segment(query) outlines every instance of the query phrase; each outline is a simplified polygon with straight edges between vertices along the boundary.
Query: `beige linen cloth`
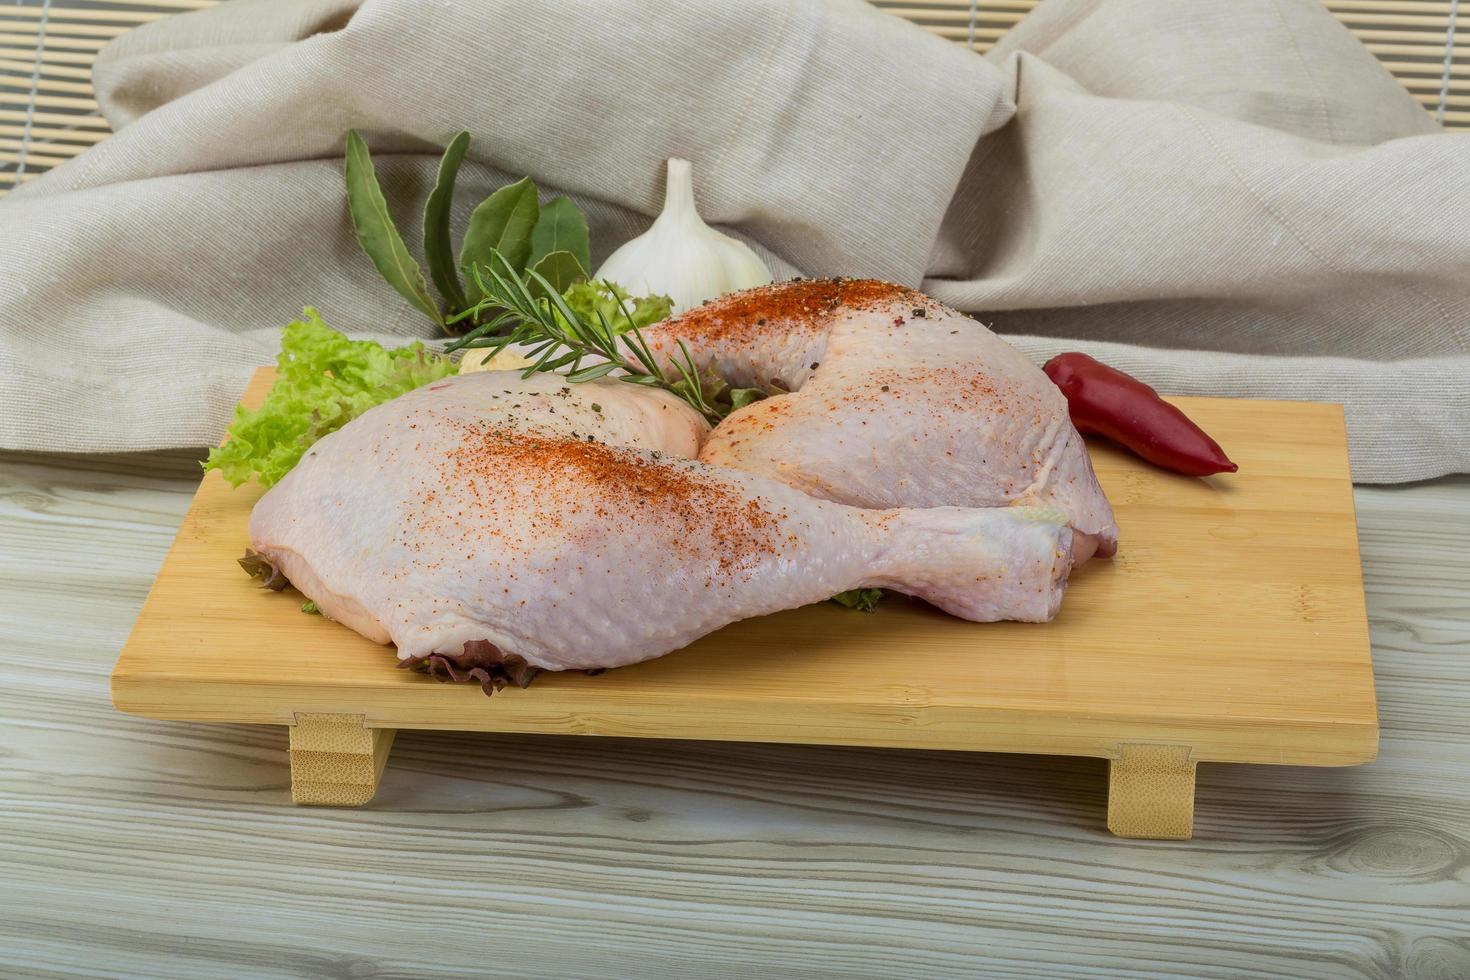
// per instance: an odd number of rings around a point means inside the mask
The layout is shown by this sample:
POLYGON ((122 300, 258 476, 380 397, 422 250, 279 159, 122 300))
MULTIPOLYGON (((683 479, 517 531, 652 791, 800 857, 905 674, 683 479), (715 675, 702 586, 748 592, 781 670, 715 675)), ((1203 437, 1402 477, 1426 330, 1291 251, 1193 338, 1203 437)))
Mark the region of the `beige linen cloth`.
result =
POLYGON ((781 274, 876 276, 915 285, 991 324, 1035 357, 1083 348, 1169 392, 1344 402, 1357 479, 1397 482, 1470 469, 1470 135, 1446 135, 1316 0, 1047 0, 985 59, 859 3, 834 0, 483 0, 235 0, 143 27, 108 46, 94 70, 99 102, 118 134, 0 202, 0 448, 90 451, 214 444, 254 366, 272 361, 278 327, 311 303, 339 330, 390 337, 431 336, 432 327, 379 280, 356 246, 344 205, 340 163, 345 128, 364 131, 410 242, 440 147, 460 128, 475 135, 458 191, 457 222, 489 191, 521 173, 580 200, 593 222, 594 261, 646 226, 660 204, 664 158, 691 158, 703 214, 756 244, 781 274))

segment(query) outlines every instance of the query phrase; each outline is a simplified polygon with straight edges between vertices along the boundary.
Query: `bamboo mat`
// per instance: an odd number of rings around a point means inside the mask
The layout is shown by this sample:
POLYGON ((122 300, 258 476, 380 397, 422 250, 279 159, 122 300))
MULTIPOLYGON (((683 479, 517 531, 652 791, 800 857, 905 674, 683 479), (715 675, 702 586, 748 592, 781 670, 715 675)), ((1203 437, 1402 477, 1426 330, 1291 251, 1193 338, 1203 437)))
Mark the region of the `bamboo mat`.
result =
MULTIPOLYGON (((110 39, 142 23, 188 10, 212 6, 215 0, 0 0, 0 195, 106 138, 109 130, 92 97, 89 69, 97 53, 110 39)), ((1396 75, 1423 106, 1451 129, 1470 129, 1470 28, 1455 36, 1459 0, 1323 0, 1326 6, 1396 75)), ((932 0, 926 3, 875 0, 876 6, 913 21, 938 34, 982 52, 1034 7, 1039 0, 932 0)))

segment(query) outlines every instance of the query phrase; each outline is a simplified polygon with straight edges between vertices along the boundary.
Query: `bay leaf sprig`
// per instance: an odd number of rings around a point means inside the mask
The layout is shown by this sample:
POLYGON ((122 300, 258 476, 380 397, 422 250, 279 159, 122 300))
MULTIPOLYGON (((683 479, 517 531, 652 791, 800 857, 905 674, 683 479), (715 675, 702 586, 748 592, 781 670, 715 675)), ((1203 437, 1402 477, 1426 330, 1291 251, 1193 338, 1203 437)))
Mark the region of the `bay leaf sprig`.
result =
POLYGON ((570 255, 582 270, 591 270, 589 230, 585 216, 573 202, 564 197, 556 197, 541 206, 538 219, 531 234, 531 251, 527 263, 531 268, 538 268, 547 256, 562 253, 570 255))
MULTIPOLYGON (((470 133, 461 131, 445 150, 440 162, 435 185, 425 205, 423 225, 423 250, 431 277, 449 311, 457 312, 468 308, 469 304, 455 267, 450 229, 450 210, 458 171, 470 141, 470 133)), ((349 132, 347 140, 361 139, 355 132, 349 132)), ((352 182, 349 175, 348 192, 350 202, 352 195, 352 182)))
POLYGON ((408 251, 406 244, 392 220, 366 144, 355 130, 347 133, 345 168, 348 204, 359 243, 384 279, 407 300, 443 326, 444 318, 429 294, 421 268, 408 251))
MULTIPOLYGON (((460 268, 468 269, 478 263, 487 263, 491 254, 498 254, 516 270, 525 270, 531 254, 531 237, 540 218, 537 188, 528 176, 494 192, 477 206, 472 213, 463 240, 459 257, 460 268)), ((473 303, 478 303, 484 296, 476 293, 472 284, 467 290, 473 303)))
POLYGON ((462 131, 451 140, 440 159, 435 185, 425 202, 423 220, 423 253, 429 276, 410 252, 392 217, 365 140, 354 129, 346 133, 345 184, 349 210, 358 242, 385 281, 444 330, 450 331, 460 324, 476 326, 501 310, 486 302, 476 283, 461 278, 471 266, 487 266, 494 251, 519 275, 532 269, 563 290, 587 278, 590 265, 589 233, 585 216, 569 198, 556 197, 541 205, 537 185, 527 177, 494 191, 473 209, 456 258, 450 228, 451 207, 457 176, 470 142, 470 133, 462 131), (440 296, 437 302, 428 290, 431 281, 440 296))

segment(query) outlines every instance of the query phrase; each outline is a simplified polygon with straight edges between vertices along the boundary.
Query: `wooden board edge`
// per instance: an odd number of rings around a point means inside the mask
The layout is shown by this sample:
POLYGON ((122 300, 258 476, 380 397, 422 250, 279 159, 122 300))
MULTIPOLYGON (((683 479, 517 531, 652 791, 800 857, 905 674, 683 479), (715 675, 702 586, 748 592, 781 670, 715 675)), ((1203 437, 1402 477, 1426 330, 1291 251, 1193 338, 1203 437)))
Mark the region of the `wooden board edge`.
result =
POLYGON ((1353 547, 1354 560, 1353 565, 1356 602, 1354 611, 1356 620, 1354 624, 1363 642, 1363 659, 1367 669, 1368 694, 1373 706, 1376 733, 1378 726, 1378 705, 1376 672, 1373 667, 1373 649, 1370 624, 1367 607, 1366 581, 1362 560, 1362 543, 1357 502, 1352 483, 1351 463, 1345 406, 1335 405, 1337 422, 1343 447, 1345 451, 1343 463, 1348 511, 1351 516, 1349 531, 1353 547))
MULTIPOLYGON (((678 722, 650 725, 646 699, 633 708, 621 708, 615 699, 568 708, 564 703, 527 701, 497 713, 495 700, 475 701, 467 713, 465 700, 445 701, 441 718, 434 718, 433 691, 384 698, 382 689, 249 684, 211 686, 203 691, 189 677, 114 672, 112 698, 119 711, 151 718, 181 722, 290 725, 300 711, 363 715, 366 728, 789 744, 841 745, 922 750, 996 752, 1113 758, 1124 743, 1188 743, 1197 761, 1316 766, 1350 766, 1374 761, 1379 747, 1378 721, 1302 722, 1269 719, 1136 717, 1012 708, 941 707, 916 711, 911 705, 807 705, 774 724, 768 701, 699 703, 686 726, 678 722)), ((534 692, 503 692, 495 697, 534 698, 534 692)), ((653 713, 678 719, 677 704, 653 713)), ((484 695, 461 689, 475 700, 484 695)))

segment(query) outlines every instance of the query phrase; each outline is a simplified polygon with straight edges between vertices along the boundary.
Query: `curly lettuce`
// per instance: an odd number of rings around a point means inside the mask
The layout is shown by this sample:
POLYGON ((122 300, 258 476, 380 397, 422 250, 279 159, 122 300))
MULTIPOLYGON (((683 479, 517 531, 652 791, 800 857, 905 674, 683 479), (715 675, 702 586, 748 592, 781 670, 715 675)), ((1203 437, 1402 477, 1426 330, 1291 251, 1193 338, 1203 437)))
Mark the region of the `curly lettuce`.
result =
POLYGON ((885 590, 877 588, 862 588, 845 591, 830 597, 829 601, 853 610, 864 612, 873 612, 886 595, 885 590))
POLYGON ((456 366, 450 358, 425 350, 421 342, 390 350, 373 341, 355 341, 328 327, 313 308, 303 310, 303 318, 285 326, 278 362, 278 378, 259 410, 237 407, 227 443, 211 451, 202 468, 217 471, 234 487, 254 477, 266 488, 277 482, 298 462, 313 443, 378 404, 455 372, 456 366))
POLYGON ((602 280, 582 280, 571 285, 563 292, 563 298, 569 307, 585 321, 597 324, 599 312, 611 323, 622 330, 626 325, 620 306, 627 311, 636 327, 641 328, 666 319, 671 315, 672 301, 667 295, 652 295, 634 298, 618 284, 602 280))

